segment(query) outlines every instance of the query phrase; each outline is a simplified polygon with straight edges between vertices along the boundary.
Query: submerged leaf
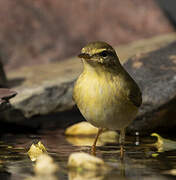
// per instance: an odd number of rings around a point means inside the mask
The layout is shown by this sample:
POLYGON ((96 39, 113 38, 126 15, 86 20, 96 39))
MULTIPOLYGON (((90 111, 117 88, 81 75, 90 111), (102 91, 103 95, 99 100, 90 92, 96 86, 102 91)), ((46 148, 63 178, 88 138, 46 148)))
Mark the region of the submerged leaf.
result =
POLYGON ((153 153, 152 156, 152 157, 156 158, 154 157, 158 157, 159 154, 157 153, 153 153))
POLYGON ((157 142, 152 145, 158 149, 158 152, 162 152, 166 151, 175 150, 176 148, 176 141, 170 140, 171 139, 166 139, 162 137, 158 134, 156 133, 152 133, 151 136, 153 136, 157 137, 157 142))
POLYGON ((29 158, 30 156, 31 161, 36 161, 39 156, 44 153, 47 153, 45 146, 39 141, 38 144, 32 144, 28 152, 29 158))

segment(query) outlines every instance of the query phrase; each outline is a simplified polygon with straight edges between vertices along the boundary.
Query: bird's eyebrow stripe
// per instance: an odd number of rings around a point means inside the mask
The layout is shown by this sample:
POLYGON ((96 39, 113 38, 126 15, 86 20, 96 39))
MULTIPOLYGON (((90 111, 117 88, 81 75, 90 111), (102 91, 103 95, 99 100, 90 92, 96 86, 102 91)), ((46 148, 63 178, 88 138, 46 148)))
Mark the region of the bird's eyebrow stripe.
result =
POLYGON ((101 49, 97 49, 93 50, 93 54, 97 54, 103 52, 103 51, 107 51, 107 49, 103 48, 101 49))

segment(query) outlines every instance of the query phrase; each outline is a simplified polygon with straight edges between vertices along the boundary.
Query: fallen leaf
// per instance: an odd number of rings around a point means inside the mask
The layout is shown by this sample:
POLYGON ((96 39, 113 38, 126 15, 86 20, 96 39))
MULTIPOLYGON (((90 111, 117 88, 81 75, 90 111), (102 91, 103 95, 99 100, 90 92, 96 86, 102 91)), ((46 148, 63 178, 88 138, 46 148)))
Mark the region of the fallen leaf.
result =
POLYGON ((152 156, 152 157, 156 158, 154 157, 158 157, 159 154, 157 153, 153 153, 152 156))
POLYGON ((170 140, 171 139, 166 139, 162 137, 158 134, 156 133, 152 133, 151 136, 153 136, 157 137, 157 142, 153 144, 152 145, 158 149, 158 152, 162 152, 166 151, 175 150, 176 148, 176 141, 170 140))
POLYGON ((32 144, 28 152, 27 152, 31 160, 32 161, 36 161, 39 156, 44 153, 47 153, 45 146, 39 141, 38 144, 32 144))

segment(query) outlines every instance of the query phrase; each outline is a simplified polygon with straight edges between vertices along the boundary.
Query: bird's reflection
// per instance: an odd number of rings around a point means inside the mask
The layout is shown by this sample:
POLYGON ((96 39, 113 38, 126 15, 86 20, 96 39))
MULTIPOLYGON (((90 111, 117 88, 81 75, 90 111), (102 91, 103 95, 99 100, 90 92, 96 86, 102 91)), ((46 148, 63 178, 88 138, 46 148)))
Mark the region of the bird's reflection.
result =
MULTIPOLYGON (((77 146, 92 146, 95 137, 93 136, 86 136, 88 137, 82 136, 84 137, 76 136, 66 136, 66 140, 71 144, 77 146)), ((104 131, 99 137, 98 141, 97 142, 97 146, 101 146, 107 143, 117 143, 119 138, 119 136, 117 132, 115 131, 104 131)))

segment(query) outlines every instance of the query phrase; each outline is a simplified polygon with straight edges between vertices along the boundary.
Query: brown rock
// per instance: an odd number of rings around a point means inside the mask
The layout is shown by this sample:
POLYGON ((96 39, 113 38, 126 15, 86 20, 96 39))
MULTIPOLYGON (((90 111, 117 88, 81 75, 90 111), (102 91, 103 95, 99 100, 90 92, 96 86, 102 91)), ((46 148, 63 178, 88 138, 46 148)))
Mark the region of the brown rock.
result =
POLYGON ((7 101, 13 97, 15 97, 17 94, 18 93, 14 91, 6 88, 0 88, 0 99, 5 100, 7 101))
POLYGON ((124 65, 128 71, 136 80, 141 88, 143 95, 143 103, 141 107, 136 120, 129 126, 129 130, 147 131, 150 132, 156 129, 158 129, 166 131, 170 128, 174 127, 176 125, 176 121, 172 118, 176 115, 174 115, 176 100, 175 102, 176 90, 176 59, 175 55, 176 51, 176 40, 168 45, 149 53, 142 53, 128 60, 124 65), (142 64, 138 67, 136 67, 136 62, 142 64))
MULTIPOLYGON (((94 144, 95 137, 98 132, 98 128, 95 127, 88 122, 80 122, 68 127, 65 131, 66 139, 67 141, 75 146, 92 146, 93 142, 94 144)), ((115 142, 117 143, 119 139, 119 136, 117 132, 115 131, 109 131, 105 129, 104 130, 100 135, 97 142, 97 146, 100 146, 107 143, 111 143, 115 142)))
POLYGON ((81 122, 76 124, 75 124, 67 128, 65 132, 65 135, 70 136, 87 136, 96 135, 98 132, 98 128, 94 127, 94 126, 87 122, 81 122))
POLYGON ((83 170, 98 171, 96 172, 106 171, 106 173, 109 169, 110 171, 110 167, 103 161, 104 160, 99 158, 84 152, 75 152, 77 153, 73 153, 69 156, 68 163, 68 167, 71 168, 76 168, 78 170, 81 168, 83 170))

